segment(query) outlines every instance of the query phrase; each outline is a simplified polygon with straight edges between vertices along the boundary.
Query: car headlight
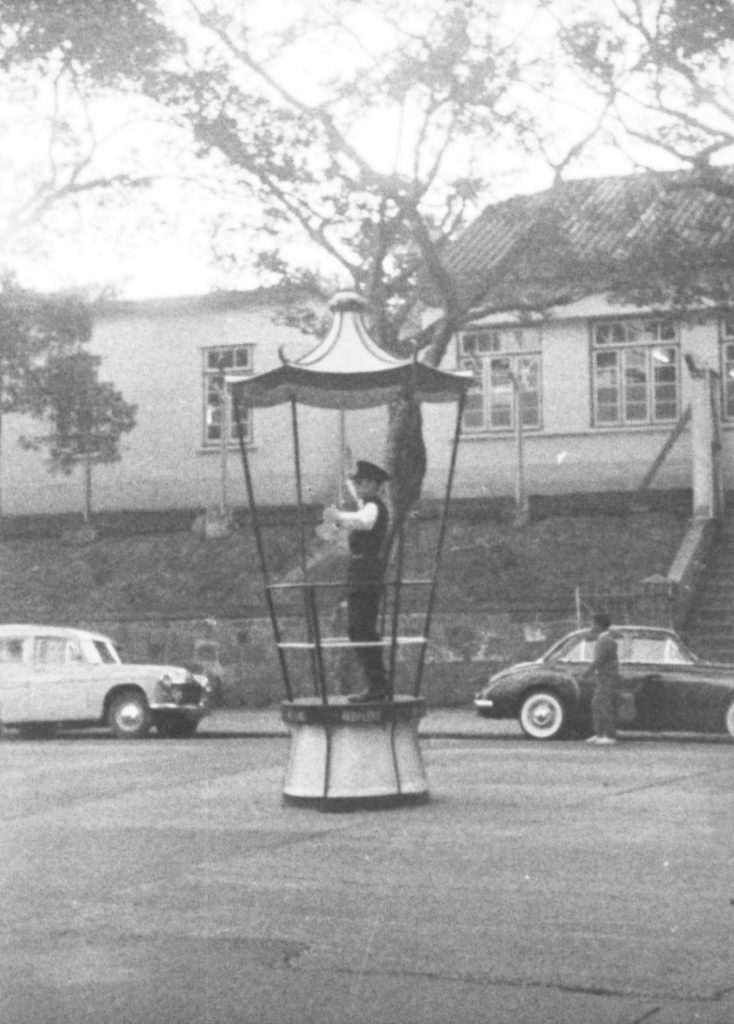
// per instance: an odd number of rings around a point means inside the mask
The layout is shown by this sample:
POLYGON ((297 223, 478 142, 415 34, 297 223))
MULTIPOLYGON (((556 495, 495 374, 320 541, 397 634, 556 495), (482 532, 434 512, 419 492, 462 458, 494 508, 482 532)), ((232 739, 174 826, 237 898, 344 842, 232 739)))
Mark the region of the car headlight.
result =
POLYGON ((165 673, 158 682, 156 688, 158 702, 167 703, 172 702, 178 704, 182 704, 184 697, 182 687, 172 681, 169 675, 165 673))

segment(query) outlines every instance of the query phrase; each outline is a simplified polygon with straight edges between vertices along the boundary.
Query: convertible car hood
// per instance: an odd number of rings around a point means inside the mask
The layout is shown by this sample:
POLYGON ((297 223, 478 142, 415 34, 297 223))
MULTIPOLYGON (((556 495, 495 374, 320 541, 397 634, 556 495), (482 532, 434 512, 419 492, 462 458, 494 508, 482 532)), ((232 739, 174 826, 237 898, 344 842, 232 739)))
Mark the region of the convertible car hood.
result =
POLYGON ((552 663, 544 663, 540 660, 532 660, 534 661, 520 662, 502 670, 492 676, 489 681, 490 685, 516 676, 525 674, 528 669, 532 669, 544 664, 548 667, 552 667, 552 663))

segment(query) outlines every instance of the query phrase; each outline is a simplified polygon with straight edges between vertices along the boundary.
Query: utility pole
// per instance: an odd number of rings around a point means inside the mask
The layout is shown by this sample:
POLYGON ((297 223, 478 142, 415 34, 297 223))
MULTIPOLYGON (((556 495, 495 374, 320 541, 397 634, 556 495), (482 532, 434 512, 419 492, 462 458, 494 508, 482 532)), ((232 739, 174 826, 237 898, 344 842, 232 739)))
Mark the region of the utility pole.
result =
POLYGON ((513 387, 515 420, 516 456, 515 493, 516 515, 516 524, 521 525, 528 521, 529 508, 525 485, 524 454, 524 440, 522 418, 522 397, 523 391, 521 371, 515 372, 508 370, 508 375, 513 387))

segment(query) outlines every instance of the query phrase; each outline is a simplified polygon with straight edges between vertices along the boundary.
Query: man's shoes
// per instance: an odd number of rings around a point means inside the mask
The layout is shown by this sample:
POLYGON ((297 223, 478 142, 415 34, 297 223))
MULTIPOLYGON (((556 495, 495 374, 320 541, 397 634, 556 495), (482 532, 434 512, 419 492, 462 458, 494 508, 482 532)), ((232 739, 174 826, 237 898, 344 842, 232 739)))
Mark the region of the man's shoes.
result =
POLYGON ((596 735, 593 735, 586 739, 586 743, 589 744, 594 745, 599 743, 600 737, 596 735))
POLYGON ((602 736, 597 738, 597 745, 615 745, 617 742, 616 738, 607 736, 602 736))
POLYGON ((368 689, 357 694, 349 695, 347 699, 349 703, 358 704, 364 703, 381 702, 388 699, 388 694, 386 690, 373 691, 368 689))

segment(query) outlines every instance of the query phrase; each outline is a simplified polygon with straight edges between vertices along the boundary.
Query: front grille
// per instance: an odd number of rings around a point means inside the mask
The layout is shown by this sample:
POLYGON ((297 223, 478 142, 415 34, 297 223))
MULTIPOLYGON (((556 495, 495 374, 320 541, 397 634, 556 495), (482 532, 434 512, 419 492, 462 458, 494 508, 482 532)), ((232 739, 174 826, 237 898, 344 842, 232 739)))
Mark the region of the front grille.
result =
POLYGON ((191 704, 198 705, 202 700, 204 693, 203 688, 197 682, 190 682, 174 688, 181 696, 181 702, 185 704, 191 704))

